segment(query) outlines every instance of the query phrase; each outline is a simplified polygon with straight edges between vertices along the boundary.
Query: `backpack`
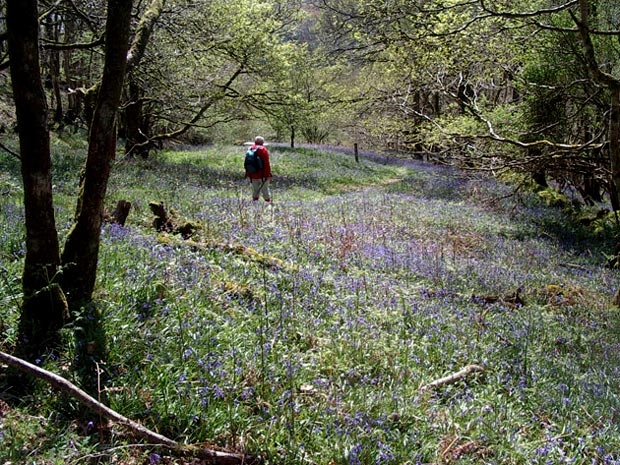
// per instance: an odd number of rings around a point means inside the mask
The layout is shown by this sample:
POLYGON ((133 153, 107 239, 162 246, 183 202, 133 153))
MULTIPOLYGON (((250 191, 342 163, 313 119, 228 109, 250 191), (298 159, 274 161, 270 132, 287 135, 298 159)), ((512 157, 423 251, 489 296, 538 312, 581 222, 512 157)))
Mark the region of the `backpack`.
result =
POLYGON ((253 174, 262 171, 263 167, 263 162, 261 158, 257 152, 258 148, 259 147, 249 148, 245 155, 244 166, 247 173, 253 174))

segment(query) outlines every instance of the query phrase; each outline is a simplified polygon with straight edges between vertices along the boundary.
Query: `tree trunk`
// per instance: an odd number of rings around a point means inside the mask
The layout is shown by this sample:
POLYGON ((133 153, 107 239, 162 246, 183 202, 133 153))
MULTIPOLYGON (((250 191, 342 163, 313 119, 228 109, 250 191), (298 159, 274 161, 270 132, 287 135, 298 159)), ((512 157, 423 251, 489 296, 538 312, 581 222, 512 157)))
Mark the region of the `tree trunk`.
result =
MULTIPOLYGON (((584 57, 589 71, 597 83, 609 89, 611 96, 609 128, 609 151, 611 176, 610 197, 612 208, 617 212, 620 208, 620 80, 602 70, 596 59, 594 47, 591 37, 589 24, 590 14, 590 2, 586 0, 579 0, 580 19, 573 15, 573 19, 579 31, 584 50, 584 57)), ((612 301, 613 305, 620 306, 620 289, 618 289, 612 301)))
POLYGON ((131 73, 128 77, 129 81, 128 87, 129 91, 128 93, 129 101, 125 108, 125 127, 126 135, 125 154, 133 156, 138 156, 144 159, 148 159, 149 149, 147 135, 148 131, 145 126, 144 121, 142 98, 142 90, 139 84, 133 75, 135 73, 131 73))
POLYGON ((11 65, 11 77, 17 117, 21 159, 21 169, 24 187, 24 200, 26 231, 26 254, 22 282, 24 296, 21 313, 19 351, 29 358, 39 356, 58 342, 58 330, 64 325, 67 315, 67 303, 57 281, 60 262, 60 256, 53 204, 47 106, 40 73, 38 40, 39 36, 37 0, 8 0, 7 5, 7 26, 9 50, 11 65))
MULTIPOLYGON (((64 79, 67 85, 70 90, 67 94, 67 107, 64 119, 66 124, 75 124, 80 117, 81 103, 84 93, 76 89, 82 85, 74 76, 79 76, 80 72, 79 66, 83 61, 78 59, 77 64, 73 58, 74 52, 71 50, 65 50, 62 55, 63 59, 63 63, 64 79)), ((65 41, 70 43, 76 40, 77 32, 75 21, 71 18, 67 18, 64 23, 64 31, 65 41)))
MULTIPOLYGON (((60 84, 61 79, 60 74, 60 51, 52 49, 47 51, 47 56, 48 74, 46 78, 46 83, 50 88, 52 92, 52 101, 51 105, 54 107, 53 118, 53 122, 60 124, 63 118, 63 109, 62 94, 60 84)), ((55 42, 59 42, 59 31, 61 18, 57 16, 53 16, 46 25, 45 30, 47 35, 46 39, 55 42)))
POLYGON ((80 193, 76 209, 75 223, 68 236, 62 256, 62 261, 66 269, 61 278, 71 308, 78 308, 82 304, 91 300, 95 284, 100 240, 100 232, 104 209, 104 202, 109 178, 116 150, 116 116, 121 96, 124 77, 126 68, 132 0, 109 0, 106 24, 106 50, 103 74, 99 88, 93 117, 90 128, 88 154, 84 173, 80 186, 80 193))
POLYGON ((137 70, 143 58, 152 33, 165 5, 165 0, 151 0, 138 25, 134 39, 131 44, 127 57, 127 72, 129 84, 129 102, 125 109, 126 125, 126 143, 125 150, 127 154, 137 155, 143 158, 148 158, 149 148, 146 144, 149 131, 147 121, 144 115, 142 102, 143 90, 141 84, 137 78, 137 70))
POLYGON ((614 209, 617 210, 620 203, 620 162, 620 80, 602 70, 596 59, 594 47, 591 37, 589 24, 590 14, 590 2, 587 0, 579 0, 579 6, 580 18, 573 15, 573 19, 578 28, 583 46, 585 62, 594 80, 599 84, 609 89, 611 97, 609 128, 609 147, 611 178, 612 189, 610 189, 611 203, 614 209))
POLYGON ((612 197, 612 204, 617 212, 620 199, 617 194, 620 192, 620 86, 614 86, 610 89, 611 93, 611 105, 609 127, 609 147, 611 166, 612 183, 614 187, 612 197))

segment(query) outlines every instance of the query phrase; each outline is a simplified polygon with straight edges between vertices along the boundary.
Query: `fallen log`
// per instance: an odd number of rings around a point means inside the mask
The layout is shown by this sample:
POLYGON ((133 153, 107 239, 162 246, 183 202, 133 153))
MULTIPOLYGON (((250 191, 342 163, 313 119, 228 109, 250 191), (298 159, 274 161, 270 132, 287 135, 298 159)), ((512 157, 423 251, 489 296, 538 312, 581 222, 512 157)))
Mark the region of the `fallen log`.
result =
POLYGON ((199 446, 182 444, 153 431, 111 409, 98 401, 75 385, 60 376, 21 359, 0 351, 0 361, 27 374, 42 380, 70 395, 84 405, 108 420, 115 422, 127 428, 134 434, 152 444, 166 447, 173 453, 183 456, 189 456, 201 459, 207 459, 209 464, 216 465, 243 465, 256 464, 260 462, 260 458, 246 455, 213 450, 199 446))

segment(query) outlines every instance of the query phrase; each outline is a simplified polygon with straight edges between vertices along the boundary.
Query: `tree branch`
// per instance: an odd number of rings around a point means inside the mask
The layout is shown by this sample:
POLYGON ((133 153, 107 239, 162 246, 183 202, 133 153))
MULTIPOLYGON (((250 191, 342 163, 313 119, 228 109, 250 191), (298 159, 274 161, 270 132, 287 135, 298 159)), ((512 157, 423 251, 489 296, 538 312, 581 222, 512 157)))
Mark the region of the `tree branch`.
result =
POLYGON ((210 108, 219 101, 232 84, 243 71, 243 67, 239 67, 229 78, 225 83, 219 86, 221 90, 213 96, 207 100, 205 104, 197 111, 189 122, 181 123, 184 125, 178 129, 167 133, 159 134, 150 137, 144 142, 135 145, 132 149, 139 147, 146 146, 156 141, 174 139, 183 134, 193 127, 198 127, 197 123, 210 108))
POLYGON ((0 142, 0 148, 4 150, 11 155, 15 157, 19 160, 21 160, 21 158, 20 154, 14 151, 5 145, 0 142))
POLYGON ((544 9, 540 9, 527 12, 518 12, 498 11, 486 6, 484 0, 480 0, 480 5, 483 10, 494 16, 499 16, 510 19, 537 17, 546 14, 554 14, 562 11, 574 6, 578 3, 578 0, 572 0, 564 4, 544 9))
POLYGON ((90 49, 105 44, 105 39, 103 34, 100 37, 91 42, 85 43, 59 43, 50 41, 43 39, 41 40, 43 48, 49 50, 56 50, 58 51, 69 50, 90 49))
POLYGON ((32 364, 21 359, 0 351, 0 361, 25 373, 42 380, 70 395, 84 405, 100 415, 129 429, 136 435, 144 439, 150 443, 165 446, 177 454, 209 459, 209 463, 220 465, 236 465, 257 463, 261 460, 256 457, 249 457, 242 454, 236 454, 217 451, 196 446, 181 444, 164 436, 152 431, 145 427, 107 407, 67 380, 49 371, 32 364))
POLYGON ((612 75, 603 71, 598 64, 596 59, 593 42, 590 35, 590 31, 588 21, 588 6, 585 2, 580 2, 581 18, 578 18, 571 10, 570 15, 577 26, 584 48, 584 56, 588 69, 596 82, 610 89, 618 89, 620 86, 620 80, 616 78, 612 75))
POLYGON ((157 22, 162 12, 165 5, 165 0, 152 0, 139 22, 133 41, 130 46, 127 56, 127 60, 128 72, 131 72, 134 68, 138 67, 145 53, 150 37, 157 22))
POLYGON ((487 126, 489 135, 488 138, 498 142, 510 144, 523 149, 541 146, 570 151, 581 151, 587 148, 600 148, 604 144, 594 144, 599 136, 594 136, 591 140, 581 144, 567 144, 554 142, 546 139, 541 139, 529 142, 525 142, 501 136, 496 131, 491 121, 483 116, 477 107, 475 103, 462 98, 445 88, 444 92, 463 105, 474 117, 487 126))
POLYGON ((425 392, 430 389, 441 387, 445 385, 452 384, 474 373, 484 372, 484 368, 478 365, 468 365, 459 371, 445 377, 440 378, 422 386, 420 389, 421 393, 425 392))

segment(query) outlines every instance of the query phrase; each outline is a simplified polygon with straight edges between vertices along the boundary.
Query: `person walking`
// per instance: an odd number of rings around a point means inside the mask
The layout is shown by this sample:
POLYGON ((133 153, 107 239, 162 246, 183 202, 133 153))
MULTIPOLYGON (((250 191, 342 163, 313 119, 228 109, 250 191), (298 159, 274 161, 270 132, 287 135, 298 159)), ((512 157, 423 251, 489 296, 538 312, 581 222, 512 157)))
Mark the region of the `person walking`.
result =
POLYGON ((262 169, 256 172, 249 172, 246 170, 245 176, 249 178, 251 182, 253 201, 258 201, 261 194, 266 202, 272 202, 270 186, 272 176, 269 157, 269 153, 267 149, 264 145, 264 138, 260 136, 257 136, 251 149, 256 149, 256 153, 262 161, 262 169))

